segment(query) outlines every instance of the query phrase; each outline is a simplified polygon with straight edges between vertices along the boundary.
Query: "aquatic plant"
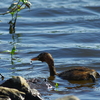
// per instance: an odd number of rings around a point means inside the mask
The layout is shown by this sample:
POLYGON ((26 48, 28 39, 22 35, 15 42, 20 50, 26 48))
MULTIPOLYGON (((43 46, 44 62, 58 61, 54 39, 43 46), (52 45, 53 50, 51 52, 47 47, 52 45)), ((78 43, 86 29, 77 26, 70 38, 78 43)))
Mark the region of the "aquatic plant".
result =
POLYGON ((9 22, 10 26, 9 29, 9 33, 15 33, 15 28, 16 22, 18 15, 18 14, 21 10, 26 8, 30 8, 31 4, 28 0, 13 0, 13 3, 8 7, 8 11, 4 13, 0 14, 0 15, 11 14, 12 18, 9 22))
POLYGON ((55 85, 55 91, 58 91, 59 84, 57 82, 55 85))
POLYGON ((9 13, 13 15, 17 12, 18 12, 23 9, 27 7, 28 7, 29 9, 32 4, 27 0, 13 0, 13 2, 9 7, 7 12, 3 13, 0 14, 1 15, 9 14, 9 13), (16 1, 16 2, 15 3, 15 1, 16 1))
POLYGON ((14 0, 13 2, 8 9, 8 11, 4 13, 0 14, 0 15, 11 14, 12 18, 9 22, 10 26, 9 29, 9 33, 15 33, 15 28, 18 15, 18 14, 21 10, 26 8, 30 8, 31 3, 27 0, 14 0), (16 2, 15 3, 15 1, 16 1, 16 2))
POLYGON ((55 88, 59 88, 57 87, 59 86, 57 82, 55 85, 55 88))
POLYGON ((19 18, 18 14, 20 11, 26 8, 29 8, 30 10, 31 3, 27 0, 13 0, 12 4, 8 7, 8 11, 7 11, 4 13, 0 14, 0 15, 4 15, 9 14, 11 15, 11 20, 8 22, 9 26, 9 33, 12 34, 12 38, 13 42, 11 43, 12 45, 12 49, 10 50, 6 50, 2 52, 9 52, 11 55, 11 62, 13 65, 13 59, 14 61, 13 57, 15 53, 17 50, 16 49, 16 45, 14 44, 16 44, 15 40, 16 38, 15 29, 18 16, 19 18))

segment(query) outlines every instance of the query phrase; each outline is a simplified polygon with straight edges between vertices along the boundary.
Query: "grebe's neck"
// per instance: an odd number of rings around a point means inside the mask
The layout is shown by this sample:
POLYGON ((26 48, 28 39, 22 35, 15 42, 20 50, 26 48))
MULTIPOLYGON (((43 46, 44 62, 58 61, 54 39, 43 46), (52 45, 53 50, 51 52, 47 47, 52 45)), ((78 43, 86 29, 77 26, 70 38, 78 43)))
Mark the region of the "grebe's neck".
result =
POLYGON ((50 75, 51 76, 55 76, 57 74, 56 71, 55 67, 54 66, 54 61, 52 59, 48 62, 47 63, 49 67, 50 75))

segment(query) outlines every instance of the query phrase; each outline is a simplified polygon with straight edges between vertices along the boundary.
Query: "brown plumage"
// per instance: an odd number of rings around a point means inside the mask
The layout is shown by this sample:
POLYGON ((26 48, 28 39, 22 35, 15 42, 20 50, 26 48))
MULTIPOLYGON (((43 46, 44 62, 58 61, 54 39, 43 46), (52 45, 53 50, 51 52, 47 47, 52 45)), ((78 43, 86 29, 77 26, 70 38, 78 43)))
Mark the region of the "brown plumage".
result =
POLYGON ((94 69, 90 69, 85 67, 77 67, 63 72, 58 74, 57 72, 56 74, 56 70, 54 66, 54 62, 53 58, 50 53, 47 53, 45 52, 40 54, 36 57, 31 59, 32 61, 37 60, 44 62, 46 62, 48 64, 50 72, 50 76, 54 76, 57 75, 63 79, 70 80, 76 80, 74 81, 78 80, 76 81, 81 80, 88 80, 92 79, 93 82, 95 82, 96 78, 99 77, 100 77, 99 73, 97 73, 94 69))

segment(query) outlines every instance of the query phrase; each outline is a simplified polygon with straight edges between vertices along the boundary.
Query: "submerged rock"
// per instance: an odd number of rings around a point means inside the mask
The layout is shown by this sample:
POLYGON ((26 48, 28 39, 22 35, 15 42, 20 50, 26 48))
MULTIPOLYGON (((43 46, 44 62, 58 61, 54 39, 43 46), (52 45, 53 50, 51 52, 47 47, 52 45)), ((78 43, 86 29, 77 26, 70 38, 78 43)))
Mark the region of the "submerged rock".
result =
POLYGON ((35 78, 27 79, 27 81, 28 83, 31 88, 32 90, 32 88, 39 89, 41 92, 51 90, 49 89, 53 89, 53 87, 46 79, 38 77, 39 78, 35 78))
MULTIPOLYGON (((23 97, 21 93, 21 92, 25 94, 25 95, 24 99, 11 99, 14 100, 30 100, 28 99, 33 100, 42 100, 41 96, 40 98, 40 93, 35 89, 31 89, 29 85, 28 84, 25 79, 20 76, 13 76, 15 77, 11 78, 3 83, 2 85, 1 83, 1 90, 0 90, 1 92, 3 88, 6 92, 7 93, 9 93, 9 90, 11 95, 12 94, 17 95, 16 94, 17 93, 18 95, 18 93, 23 97), (10 89, 12 90, 12 88, 16 90, 13 91, 10 91, 10 89), (18 91, 16 92, 14 91, 18 91), (14 93, 15 92, 15 94, 14 93)), ((4 94, 5 96, 9 96, 10 95, 4 94)))
POLYGON ((58 100, 80 100, 80 99, 73 95, 69 95, 71 96, 66 96, 61 98, 55 99, 58 100))

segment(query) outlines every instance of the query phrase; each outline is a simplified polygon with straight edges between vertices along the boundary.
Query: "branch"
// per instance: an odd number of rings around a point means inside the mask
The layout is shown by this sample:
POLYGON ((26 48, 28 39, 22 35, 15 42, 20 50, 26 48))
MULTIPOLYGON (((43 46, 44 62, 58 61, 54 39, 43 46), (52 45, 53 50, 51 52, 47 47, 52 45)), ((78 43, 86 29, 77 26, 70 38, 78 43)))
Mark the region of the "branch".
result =
POLYGON ((18 9, 22 10, 23 9, 27 7, 30 8, 31 3, 27 1, 26 4, 23 0, 23 2, 20 6, 20 8, 18 8, 18 6, 20 2, 20 0, 17 2, 19 3, 15 3, 11 4, 11 6, 7 9, 9 9, 11 10, 4 13, 1 13, 0 15, 3 15, 8 14, 12 12, 14 12, 18 9), (24 5, 25 5, 25 7, 21 7, 24 5))

